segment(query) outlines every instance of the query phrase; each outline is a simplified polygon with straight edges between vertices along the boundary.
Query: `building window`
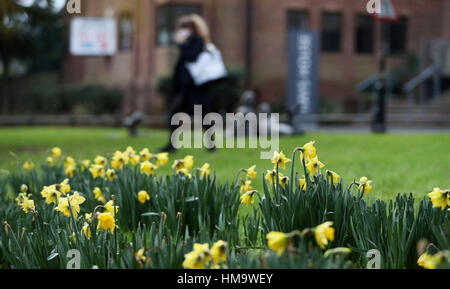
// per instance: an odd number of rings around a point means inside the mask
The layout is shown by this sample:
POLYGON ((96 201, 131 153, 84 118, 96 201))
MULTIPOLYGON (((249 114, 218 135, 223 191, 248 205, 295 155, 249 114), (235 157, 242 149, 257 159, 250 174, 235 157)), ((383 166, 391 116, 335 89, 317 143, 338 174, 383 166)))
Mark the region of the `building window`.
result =
POLYGON ((291 10, 293 11, 288 11, 288 32, 292 31, 292 30, 296 31, 303 30, 308 30, 309 28, 309 16, 307 11, 297 11, 291 10))
POLYGON ((356 15, 355 39, 355 52, 359 54, 366 54, 373 53, 374 47, 374 20, 372 16, 366 15, 356 15))
POLYGON ((337 13, 325 12, 322 16, 321 46, 323 52, 340 52, 341 47, 342 13, 337 13))
POLYGON ((201 6, 193 4, 169 4, 158 7, 157 12, 157 40, 156 38, 157 45, 163 46, 164 45, 173 45, 176 26, 177 21, 180 17, 191 14, 197 14, 201 15, 201 6))
POLYGON ((131 14, 127 13, 123 13, 119 18, 119 50, 122 51, 128 51, 132 50, 133 44, 133 22, 131 14))
POLYGON ((406 52, 407 46, 407 38, 408 22, 408 18, 402 17, 396 22, 387 22, 383 23, 383 39, 388 42, 389 46, 389 52, 392 54, 400 54, 406 52))

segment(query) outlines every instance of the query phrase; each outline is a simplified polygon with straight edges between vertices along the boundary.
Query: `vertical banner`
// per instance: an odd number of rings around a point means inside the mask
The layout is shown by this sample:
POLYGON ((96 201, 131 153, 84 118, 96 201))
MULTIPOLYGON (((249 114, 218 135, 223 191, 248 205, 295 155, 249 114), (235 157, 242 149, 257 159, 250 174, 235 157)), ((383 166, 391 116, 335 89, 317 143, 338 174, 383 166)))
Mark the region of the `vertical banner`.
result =
POLYGON ((295 30, 291 30, 288 35, 288 90, 287 105, 292 115, 293 126, 297 129, 307 126, 314 126, 318 124, 316 118, 318 107, 318 81, 319 59, 319 48, 318 35, 315 31, 295 30))

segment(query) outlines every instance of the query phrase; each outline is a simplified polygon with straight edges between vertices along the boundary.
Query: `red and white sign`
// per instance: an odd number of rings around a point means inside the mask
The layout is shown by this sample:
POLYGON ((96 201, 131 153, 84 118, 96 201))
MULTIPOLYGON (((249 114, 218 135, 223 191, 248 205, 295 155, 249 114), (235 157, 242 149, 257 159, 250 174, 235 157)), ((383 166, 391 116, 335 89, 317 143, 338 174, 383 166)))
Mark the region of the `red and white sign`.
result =
POLYGON ((79 56, 101 56, 114 55, 117 51, 117 27, 116 20, 112 18, 97 18, 75 17, 71 20, 70 33, 70 50, 71 54, 79 56))
POLYGON ((376 5, 380 5, 378 11, 374 13, 374 17, 376 20, 385 21, 395 22, 399 20, 397 9, 393 1, 394 0, 378 0, 379 3, 374 4, 376 5))

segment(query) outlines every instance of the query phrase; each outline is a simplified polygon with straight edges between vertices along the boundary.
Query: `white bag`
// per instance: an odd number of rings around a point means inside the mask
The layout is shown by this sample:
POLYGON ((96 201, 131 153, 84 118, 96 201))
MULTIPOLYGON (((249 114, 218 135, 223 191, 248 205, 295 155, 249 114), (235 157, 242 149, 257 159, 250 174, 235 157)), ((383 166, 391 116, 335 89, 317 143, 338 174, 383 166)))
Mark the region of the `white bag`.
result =
POLYGON ((188 71, 189 71, 196 85, 199 86, 208 82, 216 80, 223 78, 227 76, 227 72, 222 57, 221 52, 212 44, 208 44, 205 50, 198 57, 196 61, 185 64, 188 71))

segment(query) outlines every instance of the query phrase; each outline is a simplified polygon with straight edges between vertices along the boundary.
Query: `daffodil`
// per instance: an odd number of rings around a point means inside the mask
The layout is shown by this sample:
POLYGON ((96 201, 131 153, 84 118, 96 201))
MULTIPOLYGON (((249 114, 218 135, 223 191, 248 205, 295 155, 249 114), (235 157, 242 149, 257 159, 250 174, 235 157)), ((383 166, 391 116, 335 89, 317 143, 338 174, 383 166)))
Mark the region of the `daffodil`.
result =
POLYGON ((152 155, 151 154, 148 149, 149 148, 145 148, 140 151, 140 156, 143 162, 144 161, 149 161, 152 155))
MULTIPOLYGON (((266 180, 270 182, 268 183, 277 182, 277 174, 276 170, 267 170, 265 177, 266 180)), ((283 175, 282 173, 278 173, 278 179, 280 179, 284 176, 283 175)))
POLYGON ((35 166, 33 162, 31 161, 26 161, 23 165, 23 169, 27 171, 31 171, 34 167, 35 166))
POLYGON ((437 208, 441 208, 443 211, 448 206, 450 206, 450 191, 444 191, 439 188, 434 188, 432 192, 428 193, 427 195, 431 200, 433 207, 437 208))
POLYGON ((69 156, 65 158, 64 163, 64 168, 72 167, 75 168, 76 164, 75 159, 69 156))
POLYGON ((100 213, 98 216, 98 224, 97 229, 110 230, 111 233, 114 233, 115 225, 115 220, 113 214, 109 212, 103 212, 105 213, 100 213))
POLYGON ((85 213, 84 217, 85 219, 88 223, 92 223, 92 221, 93 213, 85 213))
POLYGON ((283 176, 279 181, 281 186, 285 189, 286 185, 287 183, 288 185, 289 179, 287 176, 283 176))
POLYGON ((88 159, 81 161, 81 171, 83 171, 83 172, 89 168, 91 162, 89 161, 91 160, 86 160, 88 159))
POLYGON ((241 181, 240 192, 242 194, 252 190, 253 189, 251 185, 252 183, 252 181, 250 180, 243 180, 241 181))
POLYGON ((156 167, 156 166, 149 161, 144 161, 141 165, 140 170, 142 174, 151 175, 155 173, 156 167))
POLYGON ((192 168, 194 164, 194 157, 190 155, 188 155, 183 159, 185 168, 189 169, 188 170, 192 169, 192 168))
POLYGON ((125 154, 129 157, 130 157, 137 154, 136 153, 136 152, 133 147, 129 146, 128 146, 124 152, 124 154, 125 154))
POLYGON ((114 214, 114 209, 115 207, 115 212, 117 215, 119 208, 119 206, 115 206, 114 201, 112 200, 108 201, 104 206, 104 210, 112 214, 114 214))
POLYGON ((350 248, 344 247, 338 247, 336 248, 330 249, 325 252, 324 255, 325 258, 329 257, 331 255, 343 255, 350 254, 352 252, 350 248))
POLYGON ((116 178, 116 174, 115 170, 112 169, 108 169, 106 173, 107 178, 111 181, 112 181, 116 178))
POLYGON ((138 194, 138 201, 143 204, 147 202, 148 201, 150 201, 150 197, 148 193, 146 192, 148 191, 140 191, 138 194))
POLYGON ((257 175, 257 172, 255 171, 256 165, 253 165, 253 166, 247 169, 247 177, 252 178, 250 179, 255 179, 257 175))
POLYGON ((70 177, 73 178, 75 173, 75 166, 73 165, 68 165, 65 169, 65 175, 70 177))
POLYGON ((41 195, 44 199, 45 197, 45 202, 48 204, 56 203, 58 200, 61 194, 61 192, 56 189, 56 185, 52 185, 50 186, 44 186, 43 190, 41 191, 41 195))
POLYGON ((24 212, 27 213, 31 213, 35 212, 35 205, 33 200, 26 198, 21 204, 21 206, 24 212))
POLYGON ((268 241, 268 247, 272 250, 276 252, 277 252, 278 256, 281 256, 288 245, 288 235, 284 233, 280 232, 271 232, 266 235, 266 237, 268 241))
POLYGON ((310 141, 303 146, 303 152, 301 155, 301 162, 304 155, 305 159, 306 163, 307 162, 311 159, 313 159, 317 156, 316 151, 316 149, 314 145, 315 143, 314 141, 310 141))
POLYGON ((187 168, 183 168, 176 171, 178 172, 176 173, 184 175, 188 177, 190 180, 192 177, 192 176, 189 172, 187 168))
POLYGON ((209 262, 211 258, 211 254, 209 250, 209 245, 205 243, 206 244, 202 244, 196 243, 194 245, 193 251, 185 255, 185 259, 182 265, 184 268, 191 269, 205 269, 206 267, 205 265, 209 262))
POLYGON ((54 161, 53 157, 50 157, 50 156, 46 158, 47 165, 50 167, 53 167, 54 165, 54 161))
POLYGON ((205 163, 199 170, 200 172, 200 176, 203 177, 205 176, 208 177, 210 173, 210 167, 209 163, 205 163))
POLYGON ((74 194, 68 197, 63 197, 58 199, 58 204, 55 210, 60 212, 61 213, 65 216, 69 217, 71 216, 70 209, 71 206, 72 212, 75 218, 77 218, 80 211, 80 206, 83 202, 84 204, 85 198, 81 196, 80 196, 78 192, 74 192, 74 194), (69 206, 69 200, 70 202, 70 207, 69 206))
POLYGON ((68 184, 69 180, 70 179, 66 179, 58 185, 58 188, 61 193, 61 194, 65 195, 71 191, 71 187, 69 183, 68 184))
POLYGON ((105 157, 98 155, 97 155, 94 160, 94 162, 95 164, 103 167, 106 166, 107 162, 105 157))
POLYGON ((338 184, 341 177, 336 173, 332 171, 327 171, 328 179, 329 182, 331 182, 331 180, 332 180, 334 184, 338 184))
POLYGON ((96 164, 92 165, 89 169, 91 173, 93 178, 95 179, 100 178, 104 178, 105 176, 105 170, 104 166, 96 164))
POLYGON ((102 192, 100 188, 96 187, 95 187, 93 191, 94 196, 96 200, 102 203, 106 203, 104 202, 106 201, 102 192))
POLYGON ((324 167, 325 166, 322 162, 318 161, 320 160, 316 157, 309 159, 307 163, 306 162, 306 167, 310 173, 311 174, 319 173, 318 172, 319 169, 324 167))
POLYGON ((126 163, 126 159, 129 157, 125 155, 125 154, 119 151, 116 151, 113 155, 111 163, 111 166, 115 169, 122 169, 126 163))
POLYGON ((227 243, 221 240, 220 240, 213 244, 213 245, 211 248, 210 253, 212 257, 215 264, 218 264, 222 262, 226 262, 227 260, 226 251, 227 243))
POLYGON ((306 191, 306 185, 307 187, 306 178, 304 177, 300 179, 299 180, 300 189, 303 191, 306 191))
POLYGON ((136 165, 139 164, 140 160, 140 156, 136 154, 135 154, 131 156, 130 157, 130 161, 132 165, 136 165))
POLYGON ((90 227, 88 223, 85 223, 83 226, 82 230, 85 237, 89 240, 90 240, 91 236, 91 232, 90 227))
POLYGON ((57 147, 53 147, 55 148, 52 148, 51 153, 53 158, 57 159, 57 158, 61 157, 62 153, 62 152, 61 148, 57 147))
POLYGON ((328 245, 329 241, 331 242, 334 241, 334 233, 335 231, 333 227, 332 229, 333 222, 326 222, 314 228, 314 233, 317 244, 323 249, 328 245))
POLYGON ((242 203, 243 203, 247 206, 254 203, 255 199, 254 197, 256 192, 257 191, 250 191, 248 192, 247 192, 240 197, 242 203))
POLYGON ((162 153, 158 153, 156 156, 156 164, 158 167, 163 166, 167 164, 169 160, 168 155, 168 153, 164 153, 164 152, 162 153))
POLYGON ((136 259, 139 263, 145 263, 147 259, 145 255, 144 256, 145 250, 146 249, 142 248, 138 250, 134 255, 136 259))
POLYGON ((367 177, 361 177, 359 181, 359 185, 360 189, 363 189, 365 194, 368 194, 372 189, 372 182, 370 179, 369 181, 367 177))
POLYGON ((275 151, 272 160, 273 165, 274 163, 274 169, 276 169, 278 164, 279 169, 280 168, 285 169, 286 163, 291 161, 290 159, 286 158, 285 154, 283 152, 279 152, 275 151))

